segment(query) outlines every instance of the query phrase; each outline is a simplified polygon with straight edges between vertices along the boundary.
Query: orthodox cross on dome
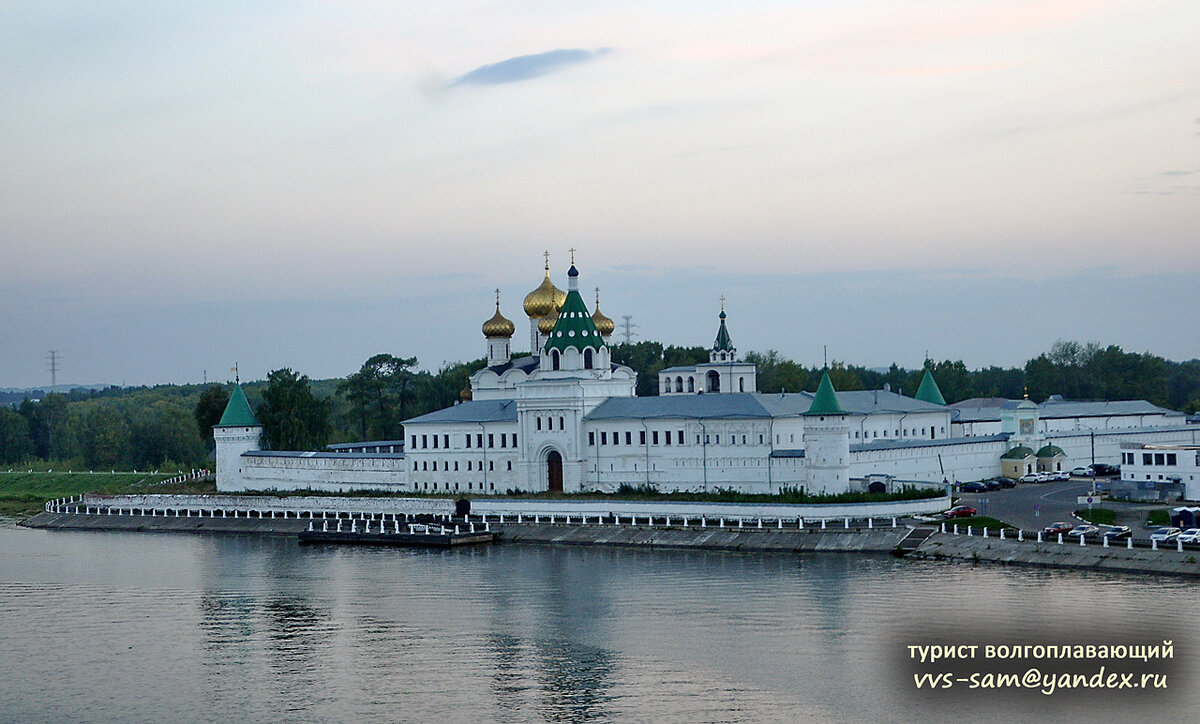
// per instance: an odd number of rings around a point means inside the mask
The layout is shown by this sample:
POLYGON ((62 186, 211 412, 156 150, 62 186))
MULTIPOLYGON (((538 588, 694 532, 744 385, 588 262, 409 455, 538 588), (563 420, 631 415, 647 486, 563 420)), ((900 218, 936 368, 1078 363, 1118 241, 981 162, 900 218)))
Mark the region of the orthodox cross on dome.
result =
POLYGON ((575 255, 576 249, 573 247, 569 249, 570 255, 571 264, 574 265, 575 263, 575 255))
POLYGON ((720 297, 720 302, 721 312, 725 312, 725 304, 726 298, 723 294, 720 297))
POLYGON ((595 302, 598 308, 599 302, 599 287, 595 287, 595 302))
POLYGON ((238 368, 238 363, 235 363, 231 370, 235 375, 235 384, 240 384, 240 380, 238 368))
POLYGON ((544 253, 545 264, 545 268, 548 272, 548 270, 549 251, 545 250, 544 253))
POLYGON ((498 287, 495 291, 496 300, 497 308, 499 305, 500 294, 500 290, 498 287))

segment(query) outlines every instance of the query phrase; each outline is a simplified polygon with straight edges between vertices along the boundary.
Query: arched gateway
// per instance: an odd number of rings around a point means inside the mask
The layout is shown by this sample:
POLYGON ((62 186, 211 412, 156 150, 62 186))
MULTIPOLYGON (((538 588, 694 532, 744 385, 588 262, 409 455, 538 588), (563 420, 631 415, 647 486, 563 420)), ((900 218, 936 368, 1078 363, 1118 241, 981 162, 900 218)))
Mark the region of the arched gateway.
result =
POLYGON ((555 450, 551 450, 546 457, 547 464, 546 468, 547 472, 548 490, 551 492, 563 492, 563 463, 561 454, 555 450))

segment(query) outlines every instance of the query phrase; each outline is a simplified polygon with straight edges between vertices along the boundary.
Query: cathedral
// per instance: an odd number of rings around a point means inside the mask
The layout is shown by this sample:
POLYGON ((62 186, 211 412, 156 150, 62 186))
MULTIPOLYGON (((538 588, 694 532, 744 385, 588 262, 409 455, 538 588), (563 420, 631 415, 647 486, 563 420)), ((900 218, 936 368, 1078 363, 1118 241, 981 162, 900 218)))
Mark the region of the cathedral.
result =
POLYGON ((548 253, 541 283, 523 299, 533 354, 513 358, 511 345, 518 326, 502 314, 499 289, 493 314, 481 325, 488 365, 472 376, 459 404, 404 421, 404 440, 339 444, 321 452, 261 450, 261 429, 238 387, 214 435, 217 443, 218 490, 378 490, 473 494, 516 492, 612 492, 624 486, 700 492, 727 489, 764 494, 801 488, 813 494, 974 480, 1119 458, 1121 443, 1173 443, 1191 440, 1184 416, 1143 402, 1109 403, 974 400, 948 406, 928 369, 914 398, 889 390, 836 391, 825 372, 815 393, 762 393, 757 391, 755 366, 739 359, 722 299, 707 363, 660 370, 657 396, 636 397, 636 372, 610 359, 614 322, 600 311, 598 289, 591 312, 580 292, 580 274, 572 254, 565 293, 552 282, 548 253))

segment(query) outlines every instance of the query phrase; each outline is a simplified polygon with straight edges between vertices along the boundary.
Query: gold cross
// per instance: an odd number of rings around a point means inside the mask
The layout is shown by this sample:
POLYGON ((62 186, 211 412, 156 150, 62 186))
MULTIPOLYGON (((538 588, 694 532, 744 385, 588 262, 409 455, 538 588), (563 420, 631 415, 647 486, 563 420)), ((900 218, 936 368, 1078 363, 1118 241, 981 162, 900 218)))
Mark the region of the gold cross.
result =
POLYGON ((724 295, 723 294, 720 298, 721 310, 723 313, 725 310, 725 303, 726 299, 724 295))
POLYGON ((576 249, 572 247, 569 250, 571 257, 571 264, 574 265, 575 263, 575 253, 576 249))
POLYGON ((545 264, 545 268, 548 272, 548 265, 549 253, 547 249, 546 251, 544 251, 545 264))
POLYGON ((598 309, 599 301, 599 287, 595 287, 596 301, 596 305, 598 309))
POLYGON ((495 289, 496 300, 497 310, 499 307, 500 289, 499 291, 498 287, 497 289, 495 289))

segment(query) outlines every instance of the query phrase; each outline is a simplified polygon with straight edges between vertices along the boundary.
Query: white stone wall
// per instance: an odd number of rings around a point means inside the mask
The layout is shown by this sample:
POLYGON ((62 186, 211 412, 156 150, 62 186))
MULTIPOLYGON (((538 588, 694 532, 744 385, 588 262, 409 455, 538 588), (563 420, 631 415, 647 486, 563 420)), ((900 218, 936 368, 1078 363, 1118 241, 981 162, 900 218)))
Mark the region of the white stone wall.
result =
POLYGON ((689 517, 697 523, 701 515, 709 517, 782 519, 791 520, 802 517, 809 521, 824 519, 835 521, 846 518, 886 518, 943 511, 949 507, 949 498, 943 496, 929 499, 878 503, 806 505, 800 504, 741 503, 710 503, 675 501, 529 501, 497 499, 477 499, 472 501, 472 514, 516 516, 551 515, 644 515, 689 517))
POLYGON ((927 446, 851 452, 850 475, 857 478, 873 473, 888 474, 899 478, 940 482, 944 478, 952 482, 963 482, 991 478, 1000 474, 1000 456, 1009 449, 1006 441, 986 441, 982 442, 964 442, 960 444, 927 446))
POLYGON ((297 457, 259 456, 251 452, 240 457, 242 474, 235 478, 222 478, 218 475, 217 490, 232 492, 277 490, 281 491, 314 490, 333 492, 347 492, 355 490, 374 490, 392 492, 405 490, 408 479, 403 458, 384 458, 347 455, 334 457, 297 457))

